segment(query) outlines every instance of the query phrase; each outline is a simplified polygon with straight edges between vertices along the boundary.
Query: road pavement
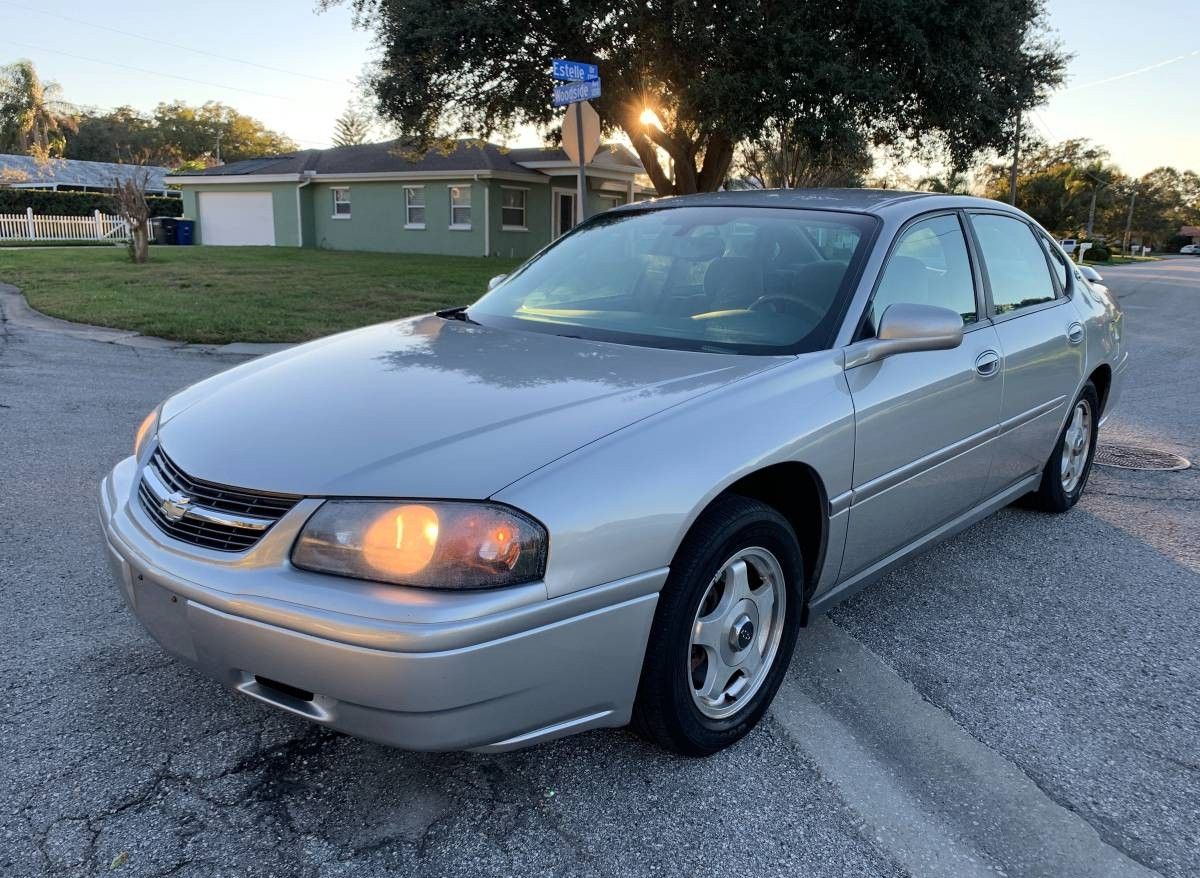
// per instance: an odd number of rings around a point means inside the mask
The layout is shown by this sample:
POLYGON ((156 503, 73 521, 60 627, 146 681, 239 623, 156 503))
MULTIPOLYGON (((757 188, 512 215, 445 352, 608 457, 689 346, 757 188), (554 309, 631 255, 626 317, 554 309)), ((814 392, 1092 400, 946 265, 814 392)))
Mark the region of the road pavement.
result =
MULTIPOLYGON (((331 733, 231 693, 166 657, 123 608, 105 566, 93 504, 97 480, 128 449, 135 424, 164 395, 240 360, 202 352, 140 349, 0 324, 0 802, 0 875, 238 875, 242 876, 509 875, 1200 875, 1200 471, 1145 473, 1097 469, 1079 508, 1059 518, 1011 507, 905 566, 803 632, 789 677, 765 723, 737 747, 702 762, 662 754, 625 731, 591 733, 509 755, 408 754, 331 733)), ((1125 398, 1101 438, 1150 444, 1200 460, 1200 412, 1194 387, 1200 356, 1200 258, 1105 270, 1122 301, 1135 354, 1125 398)))

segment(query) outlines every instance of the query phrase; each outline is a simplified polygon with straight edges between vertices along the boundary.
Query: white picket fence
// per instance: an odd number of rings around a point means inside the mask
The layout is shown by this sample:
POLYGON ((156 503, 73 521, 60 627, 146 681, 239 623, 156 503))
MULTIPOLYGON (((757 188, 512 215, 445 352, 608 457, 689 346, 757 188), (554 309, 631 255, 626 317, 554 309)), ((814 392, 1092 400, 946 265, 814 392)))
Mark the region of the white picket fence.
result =
POLYGON ((56 216, 35 214, 32 208, 28 208, 24 214, 0 214, 0 240, 56 240, 61 241, 98 240, 125 241, 128 237, 128 226, 122 218, 95 211, 92 216, 56 216))

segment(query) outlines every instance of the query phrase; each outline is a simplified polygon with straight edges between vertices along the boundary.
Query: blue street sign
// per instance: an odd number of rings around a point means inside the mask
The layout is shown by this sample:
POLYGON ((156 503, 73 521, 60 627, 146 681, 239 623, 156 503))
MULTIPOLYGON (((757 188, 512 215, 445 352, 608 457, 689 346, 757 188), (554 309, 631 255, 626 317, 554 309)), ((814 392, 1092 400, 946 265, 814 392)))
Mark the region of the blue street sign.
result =
POLYGON ((597 80, 599 76, 598 66, 594 64, 563 59, 553 59, 552 64, 552 77, 557 80, 571 82, 597 80))
POLYGON ((572 82, 554 87, 553 100, 553 105, 557 107, 577 102, 591 100, 601 96, 601 82, 597 79, 588 81, 572 82))

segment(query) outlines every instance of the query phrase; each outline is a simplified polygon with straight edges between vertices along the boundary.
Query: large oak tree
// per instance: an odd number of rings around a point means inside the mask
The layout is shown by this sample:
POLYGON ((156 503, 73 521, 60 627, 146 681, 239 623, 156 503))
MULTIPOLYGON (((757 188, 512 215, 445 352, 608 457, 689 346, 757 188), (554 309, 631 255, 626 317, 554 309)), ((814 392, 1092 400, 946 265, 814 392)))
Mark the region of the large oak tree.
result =
POLYGON ((599 63, 604 95, 594 103, 607 130, 621 129, 628 135, 660 194, 715 190, 725 178, 738 147, 782 126, 801 135, 814 151, 849 128, 867 135, 874 144, 937 143, 961 167, 984 148, 1006 148, 1016 108, 1038 103, 1047 87, 1060 82, 1065 58, 1041 31, 1042 0, 726 0, 521 0, 322 0, 322 4, 350 3, 360 24, 376 34, 383 56, 369 80, 381 116, 423 145, 451 132, 484 136, 525 122, 547 127, 555 121, 548 64, 556 56, 599 63), (643 123, 645 108, 653 108, 662 125, 643 123), (659 149, 671 157, 674 180, 659 160, 659 149))

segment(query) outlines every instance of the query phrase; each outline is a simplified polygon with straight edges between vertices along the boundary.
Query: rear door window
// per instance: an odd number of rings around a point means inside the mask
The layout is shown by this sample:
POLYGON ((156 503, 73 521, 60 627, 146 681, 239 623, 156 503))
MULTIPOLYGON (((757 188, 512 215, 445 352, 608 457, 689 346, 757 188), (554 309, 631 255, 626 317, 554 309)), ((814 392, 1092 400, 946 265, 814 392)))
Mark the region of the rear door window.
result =
POLYGON ((1045 254, 1033 231, 1025 222, 1015 218, 993 214, 977 214, 970 217, 978 240, 984 268, 989 279, 995 313, 1000 316, 1056 299, 1056 292, 1045 254))

